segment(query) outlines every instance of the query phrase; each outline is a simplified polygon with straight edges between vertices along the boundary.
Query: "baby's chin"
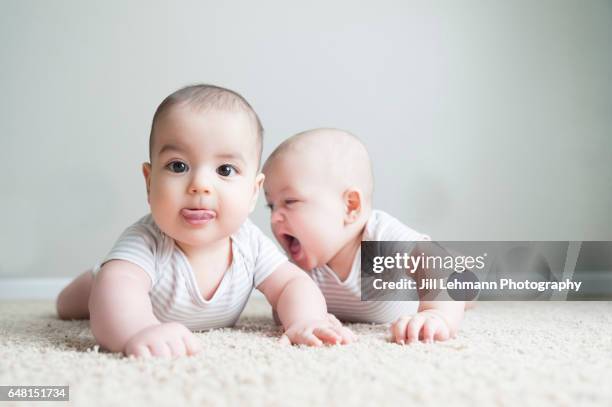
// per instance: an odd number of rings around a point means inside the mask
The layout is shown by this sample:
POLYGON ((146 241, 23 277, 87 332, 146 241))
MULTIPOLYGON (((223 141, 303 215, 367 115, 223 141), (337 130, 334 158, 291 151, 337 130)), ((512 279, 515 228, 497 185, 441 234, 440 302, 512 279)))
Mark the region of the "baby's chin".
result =
POLYGON ((209 247, 214 244, 218 243, 225 239, 229 239, 229 235, 225 236, 223 233, 223 235, 207 233, 202 233, 202 231, 187 231, 181 230, 171 235, 167 234, 180 245, 178 246, 187 246, 193 248, 204 248, 209 247))
MULTIPOLYGON (((292 262, 305 271, 309 271, 315 268, 324 266, 327 263, 323 262, 319 262, 315 256, 309 255, 309 253, 303 252, 301 257, 297 258, 299 259, 291 258, 292 262)), ((292 254, 288 254, 290 258, 292 254)))
POLYGON ((296 259, 291 258, 291 262, 301 269, 305 271, 309 271, 316 267, 316 263, 309 261, 306 259, 294 260, 296 259))

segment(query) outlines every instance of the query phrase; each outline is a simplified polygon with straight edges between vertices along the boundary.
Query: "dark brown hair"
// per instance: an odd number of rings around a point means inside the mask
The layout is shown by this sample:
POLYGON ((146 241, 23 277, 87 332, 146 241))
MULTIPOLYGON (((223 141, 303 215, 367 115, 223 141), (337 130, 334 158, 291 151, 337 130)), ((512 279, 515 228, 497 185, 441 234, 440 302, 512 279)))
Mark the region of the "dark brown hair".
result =
POLYGON ((213 108, 233 111, 238 110, 246 113, 255 121, 257 132, 257 147, 258 155, 257 159, 259 164, 261 157, 263 145, 263 127, 257 114, 245 98, 238 93, 229 89, 218 86, 205 84, 196 84, 179 89, 165 98, 157 108, 152 122, 149 140, 149 158, 151 161, 154 142, 155 126, 171 108, 177 105, 183 104, 187 104, 199 109, 208 109, 213 108))

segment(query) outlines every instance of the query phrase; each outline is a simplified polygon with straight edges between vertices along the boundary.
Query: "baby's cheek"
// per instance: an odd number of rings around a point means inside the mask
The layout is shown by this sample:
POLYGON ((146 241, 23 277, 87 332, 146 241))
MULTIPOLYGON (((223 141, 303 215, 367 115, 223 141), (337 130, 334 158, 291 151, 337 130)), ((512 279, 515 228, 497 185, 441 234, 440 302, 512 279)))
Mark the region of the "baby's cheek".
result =
POLYGON ((310 217, 309 219, 304 219, 302 223, 303 223, 308 234, 309 240, 318 241, 324 241, 328 239, 332 230, 330 230, 334 225, 327 220, 322 218, 315 216, 310 217))
POLYGON ((166 194, 162 191, 156 190, 158 191, 152 191, 151 193, 149 202, 152 210, 158 213, 158 216, 162 217, 167 216, 172 209, 174 205, 172 195, 166 194))
POLYGON ((234 198, 230 197, 226 197, 222 210, 223 210, 223 215, 228 223, 235 224, 239 225, 245 221, 249 213, 250 206, 250 202, 245 199, 237 197, 234 198))

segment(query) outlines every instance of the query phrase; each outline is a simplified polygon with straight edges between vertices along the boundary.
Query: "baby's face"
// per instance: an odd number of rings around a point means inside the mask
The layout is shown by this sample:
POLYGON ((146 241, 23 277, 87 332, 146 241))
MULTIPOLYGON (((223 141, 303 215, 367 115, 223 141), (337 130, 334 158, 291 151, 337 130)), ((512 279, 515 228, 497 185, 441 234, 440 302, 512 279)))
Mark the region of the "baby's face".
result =
POLYGON ((305 271, 328 263, 340 250, 345 244, 346 235, 344 229, 344 206, 342 197, 343 191, 333 186, 326 177, 325 168, 318 167, 313 161, 296 153, 286 153, 266 164, 264 171, 266 178, 264 188, 268 206, 271 210, 271 228, 276 238, 293 261, 305 271))
POLYGON ((162 231, 177 241, 183 249, 202 247, 226 238, 237 230, 254 207, 263 178, 262 174, 257 175, 258 161, 256 128, 246 113, 215 110, 200 112, 184 106, 175 106, 156 124, 154 145, 151 152, 152 162, 143 164, 143 170, 147 184, 148 198, 153 218, 162 231))

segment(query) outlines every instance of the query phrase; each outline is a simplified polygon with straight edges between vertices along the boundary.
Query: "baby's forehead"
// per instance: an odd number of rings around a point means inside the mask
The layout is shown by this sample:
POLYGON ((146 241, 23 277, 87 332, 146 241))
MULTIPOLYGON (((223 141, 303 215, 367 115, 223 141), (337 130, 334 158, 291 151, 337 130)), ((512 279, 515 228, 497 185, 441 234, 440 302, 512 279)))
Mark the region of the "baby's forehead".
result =
POLYGON ((347 172, 369 170, 370 164, 367 155, 358 155, 346 150, 340 145, 309 143, 296 143, 279 150, 272 154, 266 162, 264 167, 269 173, 280 172, 284 172, 293 173, 287 169, 295 168, 299 168, 299 175, 303 175, 304 180, 313 177, 320 182, 322 177, 329 178, 345 176, 347 172))
POLYGON ((333 170, 321 165, 318 161, 307 155, 298 156, 294 154, 284 154, 267 160, 264 166, 263 171, 266 177, 263 188, 271 193, 292 192, 307 194, 314 191, 329 190, 339 190, 338 182, 340 178, 333 170))
POLYGON ((360 188, 369 196, 373 187, 372 171, 370 159, 365 146, 354 136, 349 133, 334 129, 318 129, 298 134, 288 139, 279 146, 268 159, 264 167, 266 178, 272 181, 276 179, 283 179, 287 182, 307 186, 314 184, 320 188, 343 191, 345 187, 354 186, 360 188))
POLYGON ((291 150, 286 150, 284 151, 275 153, 266 160, 263 170, 267 177, 275 177, 281 175, 285 178, 293 178, 308 179, 317 168, 316 162, 316 157, 303 151, 291 150))
POLYGON ((154 132, 154 149, 159 155, 166 146, 189 148, 193 152, 208 150, 223 150, 226 154, 241 155, 247 160, 253 160, 259 165, 259 138, 256 127, 239 122, 244 120, 251 125, 251 120, 248 115, 235 111, 224 111, 212 109, 204 112, 178 106, 171 109, 165 116, 161 118, 154 132), (205 132, 210 136, 205 138, 197 137, 205 132), (214 143, 210 143, 210 138, 214 138, 214 143), (227 116, 220 120, 219 116, 227 116))
POLYGON ((263 186, 266 198, 270 199, 285 198, 289 197, 298 198, 304 198, 317 196, 330 193, 335 194, 340 196, 343 190, 335 179, 317 177, 310 174, 294 172, 274 172, 266 172, 266 179, 263 186))

